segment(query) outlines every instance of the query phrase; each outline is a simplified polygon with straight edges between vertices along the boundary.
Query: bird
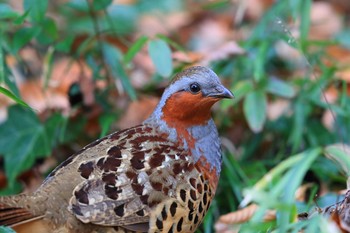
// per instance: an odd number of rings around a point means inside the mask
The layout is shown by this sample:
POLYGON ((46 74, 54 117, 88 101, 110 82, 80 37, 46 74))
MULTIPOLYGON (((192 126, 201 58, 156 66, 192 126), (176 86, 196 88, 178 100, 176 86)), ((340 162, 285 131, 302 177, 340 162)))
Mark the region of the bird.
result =
POLYGON ((221 83, 219 78, 210 68, 199 66, 192 66, 176 74, 165 89, 158 104, 151 115, 141 124, 130 128, 115 132, 86 146, 63 162, 50 173, 36 191, 29 193, 0 197, 0 225, 10 226, 18 232, 49 232, 58 233, 83 232, 110 233, 147 232, 153 233, 160 232, 194 232, 202 221, 214 197, 220 175, 222 159, 221 143, 216 126, 211 116, 211 107, 220 100, 234 98, 232 92, 221 83))

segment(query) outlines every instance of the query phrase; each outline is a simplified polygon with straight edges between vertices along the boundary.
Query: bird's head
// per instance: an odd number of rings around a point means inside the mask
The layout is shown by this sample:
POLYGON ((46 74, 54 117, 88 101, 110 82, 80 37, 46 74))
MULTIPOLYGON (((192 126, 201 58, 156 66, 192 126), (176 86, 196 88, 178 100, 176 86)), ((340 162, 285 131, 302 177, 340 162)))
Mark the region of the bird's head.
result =
POLYGON ((208 167, 208 171, 214 179, 216 184, 221 167, 221 156, 220 143, 216 127, 211 118, 211 107, 220 100, 226 98, 233 98, 233 94, 228 89, 223 86, 218 77, 211 69, 197 66, 186 69, 175 76, 170 84, 165 90, 158 105, 153 113, 145 123, 158 127, 159 131, 168 134, 168 140, 179 142, 185 148, 190 149, 191 153, 196 161, 201 161, 202 166, 208 167))
POLYGON ((195 66, 187 69, 177 74, 165 91, 156 110, 162 120, 164 120, 169 126, 173 126, 175 124, 182 124, 187 127, 189 126, 202 125, 206 123, 211 117, 211 108, 214 103, 224 98, 233 98, 233 94, 228 89, 223 86, 218 77, 213 71, 208 68, 199 66, 195 66))

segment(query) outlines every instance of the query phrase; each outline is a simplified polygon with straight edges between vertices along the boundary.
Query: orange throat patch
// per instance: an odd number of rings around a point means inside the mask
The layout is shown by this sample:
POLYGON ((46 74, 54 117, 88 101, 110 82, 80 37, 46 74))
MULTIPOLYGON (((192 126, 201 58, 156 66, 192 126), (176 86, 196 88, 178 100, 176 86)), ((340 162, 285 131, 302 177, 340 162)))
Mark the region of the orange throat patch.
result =
POLYGON ((162 119, 166 122, 168 126, 176 129, 179 138, 185 139, 190 149, 191 148, 195 148, 195 143, 194 138, 188 133, 187 129, 193 126, 197 126, 206 124, 210 120, 211 116, 211 106, 219 100, 211 97, 205 97, 200 93, 196 94, 192 94, 188 92, 179 92, 172 95, 166 102, 162 110, 162 119))

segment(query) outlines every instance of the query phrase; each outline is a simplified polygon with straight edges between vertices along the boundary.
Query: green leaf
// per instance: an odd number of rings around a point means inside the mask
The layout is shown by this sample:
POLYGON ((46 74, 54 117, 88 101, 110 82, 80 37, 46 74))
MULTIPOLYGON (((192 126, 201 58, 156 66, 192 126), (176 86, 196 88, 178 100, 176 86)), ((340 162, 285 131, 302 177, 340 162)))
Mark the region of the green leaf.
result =
POLYGON ((65 53, 69 53, 74 40, 74 36, 72 35, 70 36, 69 36, 62 38, 62 40, 58 42, 55 46, 55 49, 58 51, 65 53))
POLYGON ((115 69, 116 75, 113 77, 119 77, 122 82, 123 86, 128 94, 132 100, 136 100, 137 98, 137 96, 135 90, 132 86, 128 76, 125 71, 123 66, 122 65, 121 61, 119 61, 115 63, 115 69))
POLYGON ((18 25, 19 25, 23 24, 24 20, 28 17, 30 10, 28 10, 26 11, 13 22, 18 25))
POLYGON ((23 192, 23 188, 22 184, 17 181, 16 181, 10 186, 8 186, 0 190, 0 196, 4 196, 13 195, 20 193, 22 190, 23 192))
POLYGON ((38 22, 42 21, 45 17, 45 15, 48 5, 48 0, 24 0, 24 7, 25 11, 30 10, 29 14, 30 18, 33 22, 38 22))
POLYGON ((344 29, 337 34, 336 37, 337 45, 338 43, 342 46, 348 49, 350 49, 350 39, 349 41, 350 35, 350 29, 348 28, 346 29, 344 29))
POLYGON ((93 1, 93 5, 92 5, 94 10, 99 11, 97 10, 102 10, 108 7, 112 2, 112 0, 95 0, 93 1))
POLYGON ((108 132, 111 126, 116 120, 116 118, 117 118, 115 114, 108 113, 101 115, 99 118, 99 125, 101 126, 101 130, 100 137, 101 138, 107 135, 108 132))
POLYGON ((44 126, 39 121, 38 117, 33 112, 18 105, 9 107, 8 112, 8 118, 4 123, 0 125, 0 154, 4 155, 4 160, 5 172, 9 182, 10 186, 12 185, 18 175, 32 166, 37 158, 42 157, 50 153, 50 147, 48 143, 44 126))
POLYGON ((214 225, 214 221, 213 210, 212 212, 213 208, 213 206, 215 205, 214 202, 212 208, 209 208, 209 209, 204 218, 203 221, 202 225, 204 229, 204 232, 202 233, 211 233, 212 231, 212 226, 214 225))
POLYGON ((81 11, 88 12, 89 10, 89 5, 87 1, 85 0, 71 0, 67 2, 66 6, 67 6, 77 11, 81 11))
POLYGON ((283 13, 284 10, 288 4, 286 4, 286 1, 277 1, 268 9, 269 10, 264 13, 263 17, 259 20, 257 24, 254 28, 250 36, 249 37, 248 43, 252 46, 254 46, 250 43, 255 43, 256 40, 268 40, 269 37, 273 36, 272 32, 271 34, 271 22, 277 21, 276 20, 276 16, 278 16, 278 14, 283 13))
POLYGON ((148 37, 144 36, 139 37, 137 40, 128 50, 124 57, 124 63, 127 64, 132 60, 137 53, 138 52, 141 50, 144 45, 148 40, 148 37))
MULTIPOLYGON (((14 96, 20 96, 19 91, 17 87, 15 79, 9 75, 8 76, 9 70, 7 66, 6 67, 5 59, 6 55, 4 51, 6 50, 1 47, 5 45, 3 44, 1 44, 1 42, 4 42, 4 40, 2 32, 0 31, 0 87, 3 84, 7 87, 14 96)), ((8 49, 8 45, 6 42, 6 49, 8 49)))
POLYGON ((17 18, 19 14, 10 7, 12 6, 8 6, 10 5, 4 3, 0 3, 0 19, 8 19, 17 18))
POLYGON ((221 105, 223 109, 226 109, 231 106, 237 103, 245 96, 254 89, 253 83, 250 81, 240 81, 236 83, 236 85, 232 88, 231 89, 232 93, 234 93, 234 99, 230 101, 222 101, 222 103, 221 105))
POLYGON ((37 35, 36 38, 40 44, 45 44, 47 45, 52 43, 55 42, 58 37, 58 30, 55 21, 52 19, 47 17, 41 21, 41 25, 42 31, 41 29, 40 34, 37 35))
POLYGON ((136 27, 138 21, 139 13, 137 9, 133 6, 129 5, 115 4, 111 4, 107 9, 106 19, 105 21, 101 20, 100 22, 101 24, 100 28, 102 32, 104 30, 109 31, 113 30, 112 31, 120 36, 121 35, 125 35, 131 33, 136 27))
POLYGON ((253 83, 250 81, 241 81, 237 83, 232 89, 234 93, 234 97, 235 96, 233 100, 235 103, 239 102, 241 99, 254 89, 253 83))
POLYGON ((76 140, 79 139, 84 131, 84 127, 87 125, 87 121, 86 117, 82 116, 74 119, 66 119, 63 123, 63 128, 62 137, 59 138, 61 143, 71 143, 71 142, 76 140))
POLYGON ((295 96, 296 93, 295 92, 294 88, 288 83, 279 79, 275 78, 271 78, 269 79, 268 80, 267 87, 267 91, 273 94, 283 97, 287 98, 291 98, 295 96))
POLYGON ((254 187, 245 191, 245 197, 240 206, 245 206, 253 200, 259 200, 264 202, 264 198, 259 195, 263 195, 268 193, 264 192, 271 188, 270 197, 261 205, 270 205, 270 207, 278 205, 278 198, 283 198, 286 205, 289 202, 294 201, 294 195, 295 191, 300 184, 305 173, 311 166, 312 162, 319 156, 321 152, 320 148, 315 148, 317 149, 308 150, 298 154, 293 155, 282 161, 276 166, 264 175, 254 186, 254 187), (288 188, 290 192, 286 192, 288 188))
POLYGON ((43 62, 43 73, 42 75, 44 79, 44 88, 46 89, 48 86, 49 81, 51 77, 53 65, 53 60, 54 50, 55 52, 54 47, 49 47, 46 54, 45 55, 43 62))
POLYGON ((308 39, 310 24, 310 18, 311 4, 311 0, 304 0, 300 2, 300 13, 301 18, 300 21, 300 34, 301 41, 304 41, 308 39))
MULTIPOLYGON (((4 55, 4 51, 0 45, 0 84, 6 83, 5 82, 5 70, 4 55)), ((0 31, 0 41, 2 41, 2 35, 0 31)))
POLYGON ((345 144, 332 144, 334 145, 327 146, 325 149, 325 155, 329 158, 335 161, 340 165, 347 176, 348 178, 350 175, 350 146, 345 144))
POLYGON ((16 233, 14 230, 8 227, 2 226, 0 226, 0 233, 16 233))
POLYGON ((168 45, 165 41, 158 39, 149 42, 148 47, 149 53, 153 63, 155 65, 157 73, 164 77, 169 77, 172 73, 172 68, 173 70, 172 63, 171 51, 168 45))
POLYGON ((17 103, 23 106, 31 109, 31 107, 21 99, 14 94, 10 91, 0 86, 0 93, 4 94, 5 95, 13 100, 17 103))
POLYGON ((55 113, 48 118, 44 124, 46 132, 46 136, 48 144, 51 148, 55 147, 59 142, 63 142, 64 140, 65 133, 66 131, 68 118, 65 117, 58 113, 55 113))
POLYGON ((300 154, 292 156, 281 162, 276 166, 264 175, 254 186, 254 187, 245 191, 246 194, 243 201, 241 202, 240 207, 243 207, 248 205, 252 200, 257 198, 255 193, 265 190, 270 186, 273 181, 282 176, 285 171, 299 162, 303 160, 303 154, 300 154))
POLYGON ((141 12, 146 12, 151 13, 156 11, 159 12, 174 12, 179 11, 184 9, 184 4, 186 4, 182 1, 166 0, 158 1, 160 0, 141 0, 137 1, 138 8, 139 8, 141 12))
POLYGON ((15 96, 20 96, 20 93, 15 81, 13 77, 10 77, 10 75, 8 75, 6 71, 7 71, 7 67, 5 66, 4 82, 7 89, 11 91, 15 96))
POLYGON ((207 3, 205 3, 204 7, 203 5, 203 9, 208 10, 224 10, 228 8, 230 8, 230 7, 232 3, 228 0, 218 0, 216 1, 211 1, 207 3))
POLYGON ((266 113, 267 101, 264 92, 260 91, 253 91, 248 94, 245 98, 243 105, 244 111, 245 116, 248 122, 248 124, 250 128, 253 132, 257 133, 261 131, 266 120, 266 113))
POLYGON ((106 63, 109 67, 111 72, 112 73, 114 78, 119 78, 121 81, 123 86, 130 97, 131 99, 135 100, 137 97, 136 93, 130 82, 129 78, 126 73, 122 65, 121 58, 121 52, 114 47, 108 44, 104 43, 103 46, 103 55, 106 63))
MULTIPOLYGON (((278 184, 273 187, 272 192, 273 196, 279 197, 284 204, 293 204, 295 199, 295 193, 297 189, 301 184, 306 173, 310 168, 315 159, 319 156, 321 152, 320 147, 315 149, 305 151, 300 154, 303 158, 299 163, 294 165, 281 179, 278 184)), ((289 222, 297 216, 292 215, 291 211, 281 211, 279 222, 280 226, 286 226, 289 222)))
POLYGON ((298 99, 295 103, 294 107, 293 122, 293 126, 291 132, 289 141, 293 144, 292 150, 295 151, 298 149, 301 144, 303 137, 305 125, 305 122, 309 111, 310 106, 304 101, 300 99, 298 99))
POLYGON ((265 72, 265 63, 267 60, 267 58, 266 58, 269 46, 271 46, 269 42, 267 40, 263 40, 259 46, 258 52, 253 64, 254 64, 254 79, 258 82, 262 80, 264 76, 265 72))
POLYGON ((161 34, 157 34, 157 38, 160 38, 161 39, 177 50, 185 52, 187 52, 187 51, 184 47, 177 43, 173 40, 166 36, 161 34))
POLYGON ((22 28, 15 33, 13 38, 12 45, 12 51, 14 54, 18 53, 18 52, 20 49, 31 41, 33 37, 35 37, 40 33, 41 29, 38 27, 34 27, 30 28, 22 28))

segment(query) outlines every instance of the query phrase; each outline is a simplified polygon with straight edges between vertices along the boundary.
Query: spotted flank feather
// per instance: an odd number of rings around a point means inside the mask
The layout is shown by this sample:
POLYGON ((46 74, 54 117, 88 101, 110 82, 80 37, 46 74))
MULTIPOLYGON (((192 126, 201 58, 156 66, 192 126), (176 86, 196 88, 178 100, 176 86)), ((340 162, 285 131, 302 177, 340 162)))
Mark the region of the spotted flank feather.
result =
POLYGON ((125 226, 143 223, 146 232, 150 227, 150 232, 167 232, 171 229, 175 232, 192 232, 201 221, 208 207, 213 194, 208 182, 201 174, 200 168, 186 150, 182 149, 177 145, 160 137, 158 132, 150 128, 139 126, 118 134, 113 135, 106 139, 111 146, 106 149, 105 154, 98 156, 91 160, 82 162, 78 168, 79 173, 83 180, 73 191, 73 196, 70 201, 70 209, 81 222, 109 226, 125 226), (148 132, 147 137, 141 132, 148 132))

